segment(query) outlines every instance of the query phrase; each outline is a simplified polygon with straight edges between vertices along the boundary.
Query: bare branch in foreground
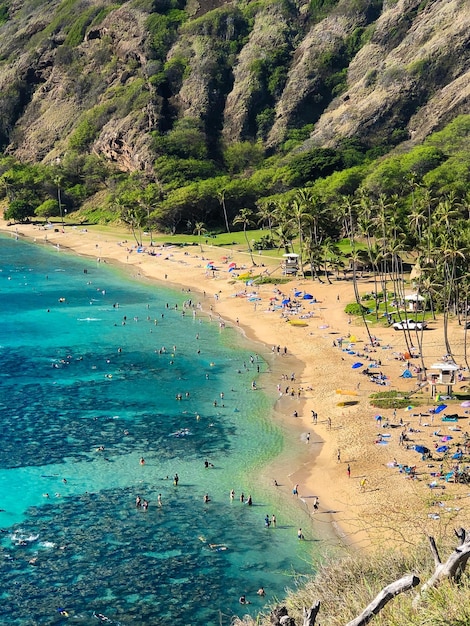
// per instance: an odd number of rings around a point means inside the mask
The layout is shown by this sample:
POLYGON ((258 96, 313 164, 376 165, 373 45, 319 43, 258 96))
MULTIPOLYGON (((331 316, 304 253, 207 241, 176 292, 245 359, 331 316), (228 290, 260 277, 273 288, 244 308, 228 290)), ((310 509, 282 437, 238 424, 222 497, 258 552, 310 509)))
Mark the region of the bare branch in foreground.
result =
POLYGON ((317 601, 310 609, 303 608, 303 626, 314 626, 315 624, 316 618, 320 608, 320 601, 317 601))
POLYGON ((461 528, 455 531, 455 533, 459 540, 459 544, 444 563, 440 561, 435 544, 434 539, 430 537, 430 542, 436 566, 434 572, 421 588, 419 594, 414 598, 413 607, 416 608, 425 592, 439 584, 442 580, 447 579, 455 581, 459 580, 465 569, 470 555, 470 535, 465 529, 461 528))
POLYGON ((412 588, 417 586, 420 582, 420 579, 414 575, 407 575, 383 588, 376 597, 357 618, 349 622, 346 626, 363 626, 369 622, 373 617, 381 611, 383 607, 397 595, 412 588))
MULTIPOLYGON (((381 611, 383 607, 397 595, 412 588, 417 586, 420 582, 419 578, 414 575, 407 575, 383 588, 376 597, 357 618, 356 618, 345 626, 364 626, 376 615, 381 611)), ((295 620, 289 617, 286 607, 282 606, 277 608, 271 612, 271 623, 275 626, 295 626, 295 620)), ((315 622, 320 608, 320 602, 318 601, 309 609, 303 608, 303 626, 315 626, 315 622)))

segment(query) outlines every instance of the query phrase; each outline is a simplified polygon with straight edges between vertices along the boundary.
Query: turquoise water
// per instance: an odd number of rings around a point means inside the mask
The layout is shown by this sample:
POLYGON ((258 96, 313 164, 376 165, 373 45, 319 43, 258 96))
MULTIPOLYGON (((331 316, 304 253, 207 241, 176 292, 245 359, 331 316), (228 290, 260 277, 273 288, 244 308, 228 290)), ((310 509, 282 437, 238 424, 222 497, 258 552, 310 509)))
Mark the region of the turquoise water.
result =
POLYGON ((311 572, 312 541, 298 542, 296 536, 303 513, 293 505, 286 505, 272 487, 256 481, 266 463, 283 450, 286 440, 270 418, 272 400, 260 391, 250 390, 253 378, 261 389, 269 367, 261 356, 251 351, 234 329, 211 324, 187 302, 193 295, 133 281, 115 268, 0 236, 0 410, 1 424, 0 471, 0 571, 1 581, 0 623, 24 626, 61 623, 70 619, 79 624, 92 624, 94 611, 117 624, 157 624, 168 618, 175 626, 229 624, 233 614, 257 613, 270 598, 282 596, 286 587, 294 585, 293 572, 311 572), (278 527, 265 528, 264 517, 276 514, 278 527), (240 492, 253 495, 253 507, 239 502, 240 492), (149 501, 148 511, 135 506, 136 496, 149 501), (238 599, 244 592, 252 603, 241 609, 238 599), (260 585, 267 589, 264 600, 255 594, 260 585), (237 494, 233 502, 228 495, 232 487, 237 494), (177 487, 172 483, 175 472, 180 476, 177 487), (211 502, 202 502, 207 492, 211 502))

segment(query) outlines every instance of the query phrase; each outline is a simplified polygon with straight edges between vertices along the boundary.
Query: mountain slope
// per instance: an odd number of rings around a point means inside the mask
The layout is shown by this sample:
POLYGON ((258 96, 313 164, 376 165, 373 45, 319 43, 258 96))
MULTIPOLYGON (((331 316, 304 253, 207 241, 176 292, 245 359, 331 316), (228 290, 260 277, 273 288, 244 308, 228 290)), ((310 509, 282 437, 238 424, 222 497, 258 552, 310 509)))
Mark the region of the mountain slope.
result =
POLYGON ((368 146, 392 146, 405 141, 418 142, 461 113, 470 113, 470 0, 337 0, 233 2, 169 0, 117 2, 98 0, 50 0, 45 3, 16 1, 0 3, 0 95, 0 149, 29 162, 50 162, 70 150, 97 152, 126 171, 150 169, 159 152, 157 139, 171 130, 202 133, 207 157, 219 159, 224 146, 241 141, 260 141, 271 153, 283 148, 293 129, 314 127, 302 149, 315 145, 333 146, 344 137, 358 137, 368 146))

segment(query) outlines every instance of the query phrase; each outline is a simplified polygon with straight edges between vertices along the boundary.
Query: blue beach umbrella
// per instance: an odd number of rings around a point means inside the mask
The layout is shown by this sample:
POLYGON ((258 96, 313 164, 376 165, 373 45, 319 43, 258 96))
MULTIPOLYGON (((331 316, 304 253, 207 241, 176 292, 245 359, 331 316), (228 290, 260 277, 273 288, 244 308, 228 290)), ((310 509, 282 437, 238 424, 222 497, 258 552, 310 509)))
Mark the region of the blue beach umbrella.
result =
POLYGON ((283 300, 282 300, 281 304, 284 305, 286 305, 290 303, 290 298, 288 298, 283 300))
POLYGON ((439 405, 434 411, 435 414, 437 414, 441 412, 447 408, 447 405, 439 405))
POLYGON ((439 447, 436 450, 437 452, 442 453, 447 452, 449 449, 449 447, 444 445, 439 447))
POLYGON ((311 294, 306 293, 305 295, 304 293, 303 299, 307 300, 311 300, 314 299, 313 295, 311 294))
POLYGON ((430 451, 427 447, 419 445, 415 445, 414 448, 415 451, 421 454, 426 454, 430 452, 430 451))
POLYGON ((360 362, 357 362, 352 365, 353 370, 354 369, 356 369, 361 367, 364 365, 360 362))

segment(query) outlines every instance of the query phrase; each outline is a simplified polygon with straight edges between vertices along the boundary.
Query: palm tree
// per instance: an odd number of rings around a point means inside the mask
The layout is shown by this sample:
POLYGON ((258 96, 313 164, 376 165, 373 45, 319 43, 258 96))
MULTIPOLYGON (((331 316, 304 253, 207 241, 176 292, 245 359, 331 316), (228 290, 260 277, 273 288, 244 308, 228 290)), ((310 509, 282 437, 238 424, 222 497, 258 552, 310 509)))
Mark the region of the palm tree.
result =
POLYGON ((256 263, 254 261, 252 249, 249 243, 247 235, 247 227, 253 225, 253 219, 252 221, 253 212, 249 209, 243 207, 234 219, 233 221, 233 225, 239 224, 243 224, 243 230, 249 252, 251 257, 252 265, 256 266, 256 263))
POLYGON ((225 188, 222 188, 217 194, 220 203, 223 210, 226 227, 227 233, 230 233, 230 231, 227 213, 225 201, 225 196, 226 192, 225 188))
POLYGON ((274 235, 278 238, 279 242, 279 248, 283 248, 286 254, 290 252, 291 243, 294 236, 291 225, 286 222, 283 222, 278 224, 278 225, 274 231, 274 235))
POLYGON ((312 280, 317 279, 320 283, 324 282, 321 279, 320 275, 322 264, 324 260, 324 253, 322 245, 315 243, 311 233, 305 237, 305 247, 309 261, 311 269, 312 280))
POLYGON ((332 282, 330 279, 328 271, 328 264, 333 265, 335 260, 339 259, 341 252, 339 247, 336 242, 329 237, 327 237, 323 242, 321 247, 322 249, 324 264, 324 271, 325 277, 330 285, 332 282))
POLYGON ((267 224, 271 236, 272 238, 273 232, 273 221, 275 206, 271 200, 266 202, 261 202, 257 204, 258 209, 257 216, 258 218, 257 223, 263 227, 267 224))
POLYGON ((304 237, 304 224, 307 222, 313 224, 313 216, 306 210, 310 201, 310 197, 306 190, 300 188, 290 206, 289 211, 291 215, 289 222, 296 226, 299 239, 299 254, 300 270, 302 277, 305 277, 303 265, 304 237))
POLYGON ((201 252, 203 252, 203 249, 201 240, 201 236, 202 234, 207 232, 206 225, 202 222, 196 222, 194 227, 193 234, 197 234, 200 248, 201 252))
POLYGON ((138 246, 142 246, 142 230, 145 220, 145 210, 131 199, 124 196, 119 196, 114 199, 113 204, 115 208, 119 211, 120 218, 131 230, 134 238, 138 246))

